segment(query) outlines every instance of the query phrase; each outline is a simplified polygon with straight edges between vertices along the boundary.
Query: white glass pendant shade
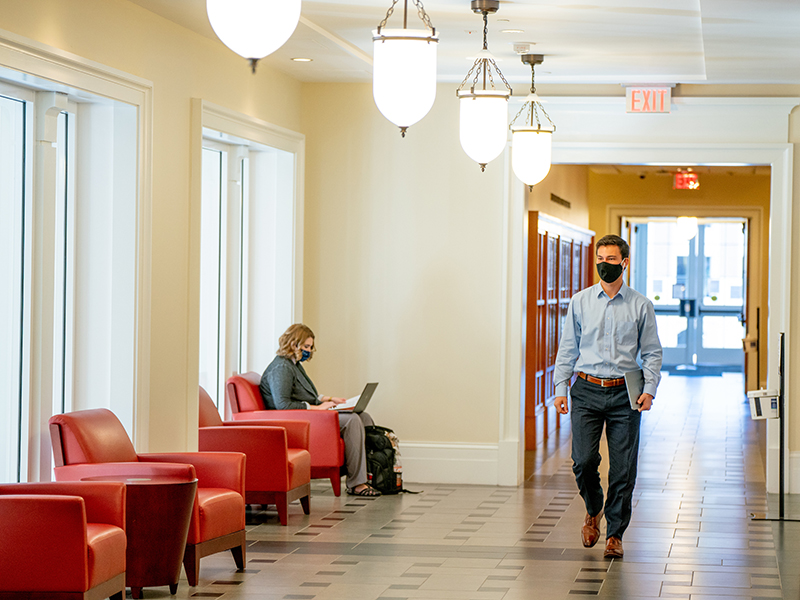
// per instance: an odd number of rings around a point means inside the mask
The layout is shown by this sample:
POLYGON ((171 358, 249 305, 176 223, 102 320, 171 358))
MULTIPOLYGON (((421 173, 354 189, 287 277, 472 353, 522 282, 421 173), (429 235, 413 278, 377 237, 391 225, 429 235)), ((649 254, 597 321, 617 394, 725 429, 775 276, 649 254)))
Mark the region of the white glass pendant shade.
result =
POLYGON ((207 12, 210 24, 218 37, 226 46, 244 58, 258 60, 272 53, 279 48, 291 37, 298 23, 301 10, 301 0, 207 0, 207 12))
POLYGON ((380 33, 374 30, 373 81, 373 94, 378 109, 388 120, 402 129, 409 127, 423 118, 430 110, 435 100, 438 39, 433 38, 429 30, 393 29, 382 29, 380 33))
POLYGON ((508 96, 497 91, 465 90, 458 92, 460 108, 460 139, 462 147, 469 157, 483 166, 493 160, 503 152, 507 139, 507 102, 508 96))
POLYGON ((552 132, 545 130, 527 129, 513 130, 512 137, 512 168, 516 176, 524 183, 530 186, 535 185, 543 180, 550 171, 552 150, 552 132))

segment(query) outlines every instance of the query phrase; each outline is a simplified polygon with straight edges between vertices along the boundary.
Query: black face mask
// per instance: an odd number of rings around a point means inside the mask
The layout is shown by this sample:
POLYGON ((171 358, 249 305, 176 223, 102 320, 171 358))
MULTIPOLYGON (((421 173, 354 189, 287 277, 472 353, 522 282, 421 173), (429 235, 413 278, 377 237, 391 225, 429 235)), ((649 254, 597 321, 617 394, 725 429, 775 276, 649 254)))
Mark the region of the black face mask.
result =
POLYGON ((610 284, 616 281, 623 273, 623 268, 621 264, 614 264, 605 262, 601 262, 596 265, 598 273, 602 281, 610 284))

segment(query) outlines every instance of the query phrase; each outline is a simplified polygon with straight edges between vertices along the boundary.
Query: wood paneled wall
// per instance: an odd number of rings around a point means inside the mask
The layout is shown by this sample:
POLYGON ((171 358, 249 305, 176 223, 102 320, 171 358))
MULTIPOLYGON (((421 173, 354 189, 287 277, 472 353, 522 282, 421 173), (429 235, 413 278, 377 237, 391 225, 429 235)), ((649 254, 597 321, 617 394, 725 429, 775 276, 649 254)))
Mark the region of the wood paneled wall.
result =
POLYGON ((559 416, 552 407, 554 396, 554 368, 560 335, 571 297, 577 292, 592 284, 592 276, 594 232, 573 226, 537 211, 529 211, 528 216, 528 247, 525 356, 524 380, 526 449, 534 449, 539 441, 545 440, 551 431, 559 427, 559 416))

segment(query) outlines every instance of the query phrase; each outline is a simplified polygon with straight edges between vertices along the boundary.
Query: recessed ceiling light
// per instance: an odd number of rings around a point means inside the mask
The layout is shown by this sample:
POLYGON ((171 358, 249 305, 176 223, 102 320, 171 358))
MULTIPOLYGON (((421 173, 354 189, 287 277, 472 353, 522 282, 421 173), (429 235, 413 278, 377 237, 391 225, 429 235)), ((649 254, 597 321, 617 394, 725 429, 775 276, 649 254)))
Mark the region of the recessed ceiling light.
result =
POLYGON ((505 29, 501 30, 501 33, 508 34, 519 34, 524 33, 524 30, 518 29, 505 29))
POLYGON ((314 60, 310 58, 299 57, 296 57, 291 59, 291 60, 297 62, 311 62, 314 60))

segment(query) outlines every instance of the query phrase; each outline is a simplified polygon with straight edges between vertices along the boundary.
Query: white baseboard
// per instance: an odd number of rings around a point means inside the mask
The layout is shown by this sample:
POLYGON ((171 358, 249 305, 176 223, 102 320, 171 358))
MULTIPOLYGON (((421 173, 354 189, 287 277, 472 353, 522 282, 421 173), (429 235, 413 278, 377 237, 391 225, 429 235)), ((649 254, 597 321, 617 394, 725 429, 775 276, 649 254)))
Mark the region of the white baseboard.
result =
MULTIPOLYGON (((795 494, 800 494, 800 452, 794 451, 789 453, 785 470, 786 481, 785 488, 786 493, 795 494)), ((777 466, 779 452, 775 448, 775 461, 777 466)), ((779 483, 778 471, 779 467, 776 467, 775 481, 779 483)), ((778 483, 776 483, 774 493, 778 493, 778 483)))
POLYGON ((408 442, 402 441, 401 446, 401 458, 404 482, 419 483, 468 484, 479 485, 498 485, 498 444, 461 444, 408 442))

